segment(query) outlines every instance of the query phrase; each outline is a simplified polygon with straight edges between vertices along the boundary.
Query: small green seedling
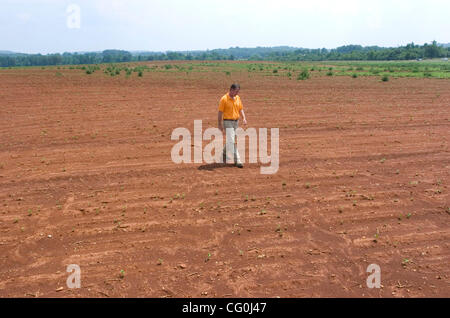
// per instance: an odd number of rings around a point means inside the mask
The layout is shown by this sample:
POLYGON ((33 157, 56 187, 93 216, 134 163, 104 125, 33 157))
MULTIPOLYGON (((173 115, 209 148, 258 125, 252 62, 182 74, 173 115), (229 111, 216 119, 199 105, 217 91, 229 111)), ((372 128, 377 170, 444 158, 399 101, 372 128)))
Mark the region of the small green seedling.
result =
POLYGON ((410 260, 406 258, 402 260, 402 266, 405 267, 406 267, 407 264, 410 263, 410 260))

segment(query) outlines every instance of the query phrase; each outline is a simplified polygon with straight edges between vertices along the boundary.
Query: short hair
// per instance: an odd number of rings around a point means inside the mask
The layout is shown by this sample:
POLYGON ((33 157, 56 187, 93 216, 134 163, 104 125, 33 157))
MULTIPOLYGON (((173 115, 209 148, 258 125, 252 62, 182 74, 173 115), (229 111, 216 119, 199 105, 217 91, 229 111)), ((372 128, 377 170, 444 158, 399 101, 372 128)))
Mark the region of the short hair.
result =
POLYGON ((240 89, 240 85, 236 83, 235 83, 231 85, 230 90, 233 90, 240 89))

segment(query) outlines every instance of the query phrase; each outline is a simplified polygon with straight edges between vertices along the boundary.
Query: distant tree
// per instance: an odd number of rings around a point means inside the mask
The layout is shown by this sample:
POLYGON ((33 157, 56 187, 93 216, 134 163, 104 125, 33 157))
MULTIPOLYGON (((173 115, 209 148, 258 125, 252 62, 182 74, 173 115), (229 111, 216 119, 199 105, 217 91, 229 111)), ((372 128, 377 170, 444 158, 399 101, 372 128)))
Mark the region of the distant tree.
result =
POLYGON ((441 53, 436 41, 433 41, 431 45, 424 44, 424 52, 425 57, 429 58, 433 58, 440 57, 441 55, 441 53))

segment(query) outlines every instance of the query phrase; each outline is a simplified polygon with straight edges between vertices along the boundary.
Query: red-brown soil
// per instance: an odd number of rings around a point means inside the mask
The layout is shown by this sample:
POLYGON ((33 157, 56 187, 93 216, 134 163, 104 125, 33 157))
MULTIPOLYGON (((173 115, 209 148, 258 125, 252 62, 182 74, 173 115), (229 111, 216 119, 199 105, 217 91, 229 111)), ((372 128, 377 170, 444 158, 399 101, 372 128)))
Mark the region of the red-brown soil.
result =
POLYGON ((241 71, 228 76, 223 72, 145 72, 143 77, 107 76, 100 71, 91 75, 67 68, 59 70, 55 68, 0 69, 0 297, 372 297, 450 297, 450 210, 449 183, 450 80, 397 78, 383 83, 376 77, 332 77, 315 75, 307 81, 290 80, 285 76, 266 76, 241 71), (242 98, 250 127, 280 127, 280 169, 275 175, 260 175, 260 164, 246 164, 244 169, 221 165, 175 164, 171 161, 171 131, 179 126, 193 130, 194 119, 202 119, 204 128, 216 126, 218 102, 232 81, 240 82, 242 98), (369 289, 366 285, 368 264, 380 265, 382 289, 369 289), (66 285, 68 264, 78 264, 81 269, 81 289, 69 289, 66 285))

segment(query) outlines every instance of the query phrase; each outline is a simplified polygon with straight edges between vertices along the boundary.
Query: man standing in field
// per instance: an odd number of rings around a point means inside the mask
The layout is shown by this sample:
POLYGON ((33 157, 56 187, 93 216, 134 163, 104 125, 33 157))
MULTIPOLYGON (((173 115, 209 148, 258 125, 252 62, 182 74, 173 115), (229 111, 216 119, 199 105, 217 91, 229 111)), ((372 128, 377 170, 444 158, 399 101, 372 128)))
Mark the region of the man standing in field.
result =
POLYGON ((223 96, 220 101, 218 115, 218 127, 222 132, 226 129, 226 146, 223 150, 223 162, 227 163, 227 148, 234 156, 234 165, 240 168, 244 168, 240 158, 237 147, 235 144, 236 130, 238 127, 238 123, 240 116, 242 116, 243 124, 247 124, 242 102, 238 94, 240 90, 240 84, 232 84, 228 93, 223 96))

